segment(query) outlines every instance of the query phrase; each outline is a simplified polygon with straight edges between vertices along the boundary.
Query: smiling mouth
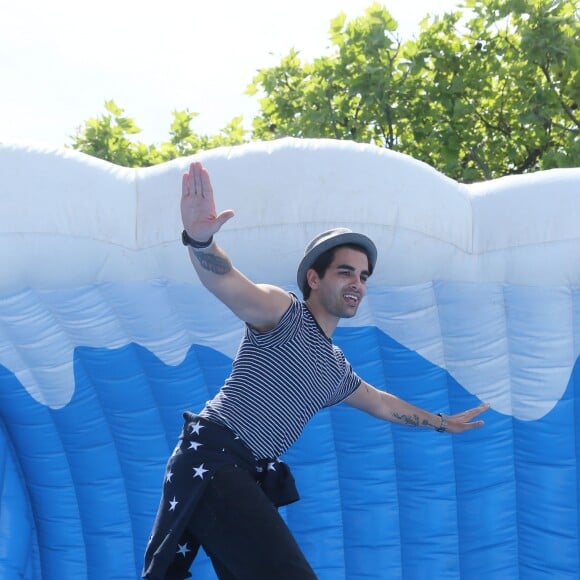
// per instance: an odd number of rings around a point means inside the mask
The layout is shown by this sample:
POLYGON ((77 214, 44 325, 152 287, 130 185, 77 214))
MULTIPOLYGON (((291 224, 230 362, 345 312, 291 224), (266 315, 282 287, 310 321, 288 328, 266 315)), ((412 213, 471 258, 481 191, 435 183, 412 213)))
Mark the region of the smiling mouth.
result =
POLYGON ((358 305, 358 304, 360 300, 359 296, 352 294, 344 294, 343 296, 345 300, 349 305, 354 306, 358 305))

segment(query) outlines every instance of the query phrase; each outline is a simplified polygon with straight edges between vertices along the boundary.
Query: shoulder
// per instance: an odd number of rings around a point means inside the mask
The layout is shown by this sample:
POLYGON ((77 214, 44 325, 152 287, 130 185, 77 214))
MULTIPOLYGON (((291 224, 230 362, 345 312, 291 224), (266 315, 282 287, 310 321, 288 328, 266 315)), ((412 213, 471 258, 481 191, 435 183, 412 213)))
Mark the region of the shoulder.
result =
POLYGON ((258 293, 257 300, 259 307, 254 309, 252 316, 247 318, 240 316, 249 326, 260 332, 266 332, 275 328, 286 314, 292 307, 296 298, 294 295, 277 286, 266 284, 257 284, 256 287, 258 293))

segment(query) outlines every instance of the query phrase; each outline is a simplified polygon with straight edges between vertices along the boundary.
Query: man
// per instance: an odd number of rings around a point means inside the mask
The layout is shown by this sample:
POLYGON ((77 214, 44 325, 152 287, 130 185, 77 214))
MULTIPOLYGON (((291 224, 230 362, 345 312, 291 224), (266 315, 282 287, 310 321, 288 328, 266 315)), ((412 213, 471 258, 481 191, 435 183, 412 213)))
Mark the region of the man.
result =
POLYGON ((366 284, 375 266, 378 251, 369 237, 341 228, 319 234, 307 247, 296 276, 305 301, 276 286, 253 283, 232 265, 227 255, 214 241, 214 236, 234 214, 231 210, 216 213, 209 173, 200 163, 192 163, 182 182, 181 213, 184 227, 183 243, 189 247, 190 259, 202 283, 246 324, 246 331, 228 378, 218 394, 196 415, 186 411, 183 433, 167 467, 160 506, 145 558, 144 577, 151 579, 180 579, 190 577, 188 570, 200 546, 204 547, 220 579, 269 580, 300 580, 317 578, 275 507, 299 499, 288 467, 277 458, 295 442, 307 422, 319 410, 343 401, 378 418, 407 425, 457 433, 483 426, 483 420, 472 420, 489 407, 485 404, 452 416, 427 412, 372 386, 358 377, 331 337, 340 319, 354 316, 366 292, 366 284))

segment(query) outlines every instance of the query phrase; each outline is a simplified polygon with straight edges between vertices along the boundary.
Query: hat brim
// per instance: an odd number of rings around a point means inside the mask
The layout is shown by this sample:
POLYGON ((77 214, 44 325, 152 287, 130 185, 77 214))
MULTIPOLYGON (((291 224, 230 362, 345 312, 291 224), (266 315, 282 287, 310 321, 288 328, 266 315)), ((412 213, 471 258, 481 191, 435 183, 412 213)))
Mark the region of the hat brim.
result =
POLYGON ((377 248, 370 238, 362 234, 352 232, 348 232, 333 236, 321 242, 312 248, 302 259, 299 265, 297 273, 297 280, 298 286, 302 291, 306 282, 306 274, 320 256, 330 249, 340 246, 352 244, 362 247, 368 255, 370 271, 374 270, 377 258, 377 248))

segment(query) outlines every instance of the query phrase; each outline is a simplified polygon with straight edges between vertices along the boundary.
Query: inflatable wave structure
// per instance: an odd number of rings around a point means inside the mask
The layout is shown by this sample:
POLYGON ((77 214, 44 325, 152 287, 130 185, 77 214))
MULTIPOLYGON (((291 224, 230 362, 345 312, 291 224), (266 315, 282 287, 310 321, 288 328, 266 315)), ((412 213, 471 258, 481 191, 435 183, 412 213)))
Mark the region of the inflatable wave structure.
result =
MULTIPOLYGON (((219 209, 234 208, 236 215, 218 236, 237 266, 256 282, 272 282, 295 292, 295 270, 305 245, 318 231, 339 225, 371 235, 379 249, 379 261, 359 316, 340 325, 335 337, 361 377, 429 410, 452 413, 483 401, 491 402, 485 428, 456 437, 383 423, 343 404, 318 414, 287 456, 303 499, 281 511, 320 579, 559 579, 580 577, 580 428, 580 169, 555 170, 464 186, 412 159, 386 150, 344 142, 286 139, 206 152, 197 156, 210 170, 219 209)), ((125 169, 70 151, 3 145, 0 152, 0 575, 8 580, 137 579, 159 498, 165 462, 172 450, 186 409, 197 411, 224 381, 243 331, 241 323, 199 284, 180 241, 180 177, 193 157, 146 169, 125 169)), ((195 578, 214 578, 209 561, 202 555, 191 568, 195 578)))

